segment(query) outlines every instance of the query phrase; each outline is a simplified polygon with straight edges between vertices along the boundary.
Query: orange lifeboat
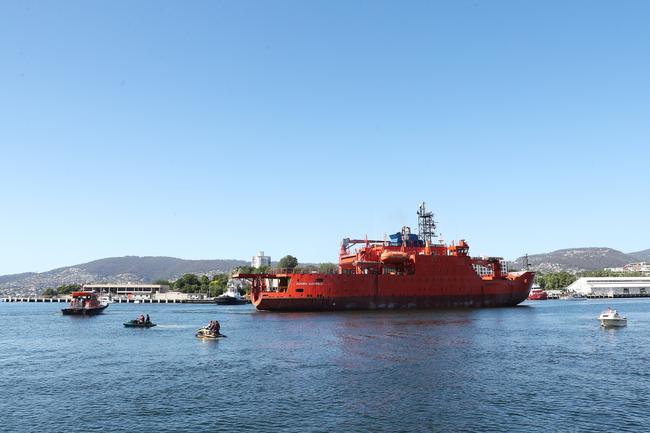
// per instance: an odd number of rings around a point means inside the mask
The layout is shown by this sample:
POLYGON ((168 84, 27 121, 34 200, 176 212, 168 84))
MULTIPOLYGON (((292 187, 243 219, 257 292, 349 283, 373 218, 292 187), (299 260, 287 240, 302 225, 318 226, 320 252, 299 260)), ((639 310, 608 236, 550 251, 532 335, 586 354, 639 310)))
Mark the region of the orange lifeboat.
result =
POLYGON ((381 255, 381 262, 386 263, 398 264, 406 262, 408 259, 408 255, 406 252, 396 251, 384 251, 381 255))
POLYGON ((351 256, 341 257, 340 259, 340 263, 339 261, 340 266, 344 269, 353 269, 354 267, 354 263, 356 259, 356 255, 349 255, 351 256))

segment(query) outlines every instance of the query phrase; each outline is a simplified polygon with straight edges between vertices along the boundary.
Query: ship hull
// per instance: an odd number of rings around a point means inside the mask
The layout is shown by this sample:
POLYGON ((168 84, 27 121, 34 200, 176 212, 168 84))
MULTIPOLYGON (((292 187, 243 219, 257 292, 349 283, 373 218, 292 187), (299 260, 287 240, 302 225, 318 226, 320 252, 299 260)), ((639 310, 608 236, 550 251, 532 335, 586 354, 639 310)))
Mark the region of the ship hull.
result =
POLYGON ((367 310, 429 309, 505 307, 515 306, 527 299, 532 284, 533 274, 529 272, 499 280, 481 280, 478 276, 469 278, 464 286, 452 287, 445 285, 446 279, 429 280, 429 285, 419 285, 420 279, 405 277, 398 281, 392 281, 381 276, 331 276, 307 275, 295 276, 295 284, 291 284, 286 292, 265 291, 253 292, 252 301, 257 309, 272 311, 322 311, 367 310))
POLYGON ((281 311, 331 311, 354 310, 385 310, 418 309, 472 308, 505 307, 515 306, 525 300, 526 296, 513 297, 509 295, 470 296, 459 296, 448 295, 444 296, 411 297, 403 296, 370 298, 362 297, 313 298, 263 297, 254 304, 258 310, 281 311))
MULTIPOLYGON (((257 309, 273 311, 327 311, 350 310, 413 309, 502 307, 514 306, 524 301, 530 294, 535 273, 529 271, 502 274, 499 267, 488 275, 479 275, 473 266, 494 263, 486 259, 473 259, 465 255, 427 254, 426 249, 414 249, 408 258, 408 265, 402 267, 392 264, 381 267, 381 261, 356 261, 366 267, 362 271, 350 271, 333 274, 305 273, 293 273, 245 274, 237 277, 252 279, 251 300, 257 309), (267 281, 274 282, 267 286, 267 281)), ((395 255, 387 258, 396 260, 401 257, 394 254, 402 250, 387 250, 395 255)), ((375 255, 384 250, 381 257, 385 256, 386 247, 378 246, 375 255)), ((346 266, 347 255, 340 260, 340 267, 346 266)))

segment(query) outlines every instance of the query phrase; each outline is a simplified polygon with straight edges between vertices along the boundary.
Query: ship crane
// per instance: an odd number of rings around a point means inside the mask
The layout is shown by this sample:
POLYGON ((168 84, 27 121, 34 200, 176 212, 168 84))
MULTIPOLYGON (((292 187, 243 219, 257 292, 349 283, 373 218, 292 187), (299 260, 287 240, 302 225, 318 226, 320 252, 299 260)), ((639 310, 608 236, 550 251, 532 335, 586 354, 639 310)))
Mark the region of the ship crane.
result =
POLYGON ((341 252, 345 251, 347 253, 352 246, 360 244, 383 244, 384 242, 385 241, 376 240, 360 239, 356 239, 344 238, 342 242, 342 247, 341 252))

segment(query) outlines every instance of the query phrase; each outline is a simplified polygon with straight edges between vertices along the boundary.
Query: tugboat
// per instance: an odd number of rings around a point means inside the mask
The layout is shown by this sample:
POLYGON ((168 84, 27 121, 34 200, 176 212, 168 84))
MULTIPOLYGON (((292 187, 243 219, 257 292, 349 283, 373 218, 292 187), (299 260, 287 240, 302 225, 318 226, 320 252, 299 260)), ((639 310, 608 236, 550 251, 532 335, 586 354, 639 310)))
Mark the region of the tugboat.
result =
POLYGON ((245 298, 241 296, 236 287, 234 283, 230 281, 227 286, 226 292, 220 295, 215 298, 215 302, 219 305, 238 305, 245 304, 248 302, 245 298))
POLYGON ((547 300, 548 298, 548 293, 542 289, 534 288, 533 288, 530 293, 528 297, 528 300, 547 300))
POLYGON ((68 307, 63 309, 62 310, 63 315, 79 315, 88 316, 102 313, 108 306, 108 304, 101 303, 98 298, 98 294, 96 292, 88 291, 78 291, 72 293, 72 299, 68 307))

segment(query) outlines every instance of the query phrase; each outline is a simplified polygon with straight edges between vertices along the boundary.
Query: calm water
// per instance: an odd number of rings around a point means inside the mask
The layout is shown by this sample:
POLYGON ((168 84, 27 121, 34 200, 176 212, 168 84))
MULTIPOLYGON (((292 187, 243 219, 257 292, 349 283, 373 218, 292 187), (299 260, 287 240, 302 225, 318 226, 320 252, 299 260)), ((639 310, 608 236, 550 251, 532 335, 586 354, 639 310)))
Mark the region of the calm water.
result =
POLYGON ((59 313, 64 304, 0 304, 0 431, 113 432, 146 432, 285 431, 289 432, 374 431, 648 431, 650 427, 650 300, 620 300, 612 301, 533 301, 516 308, 479 310, 284 314, 257 312, 251 306, 139 305, 112 304, 103 315, 90 318, 64 317, 59 313), (610 304, 629 317, 628 328, 603 331, 594 318, 610 304), (227 339, 204 342, 193 337, 194 330, 210 319, 219 319, 227 339), (125 329, 122 322, 147 312, 159 326, 151 329, 125 329))

